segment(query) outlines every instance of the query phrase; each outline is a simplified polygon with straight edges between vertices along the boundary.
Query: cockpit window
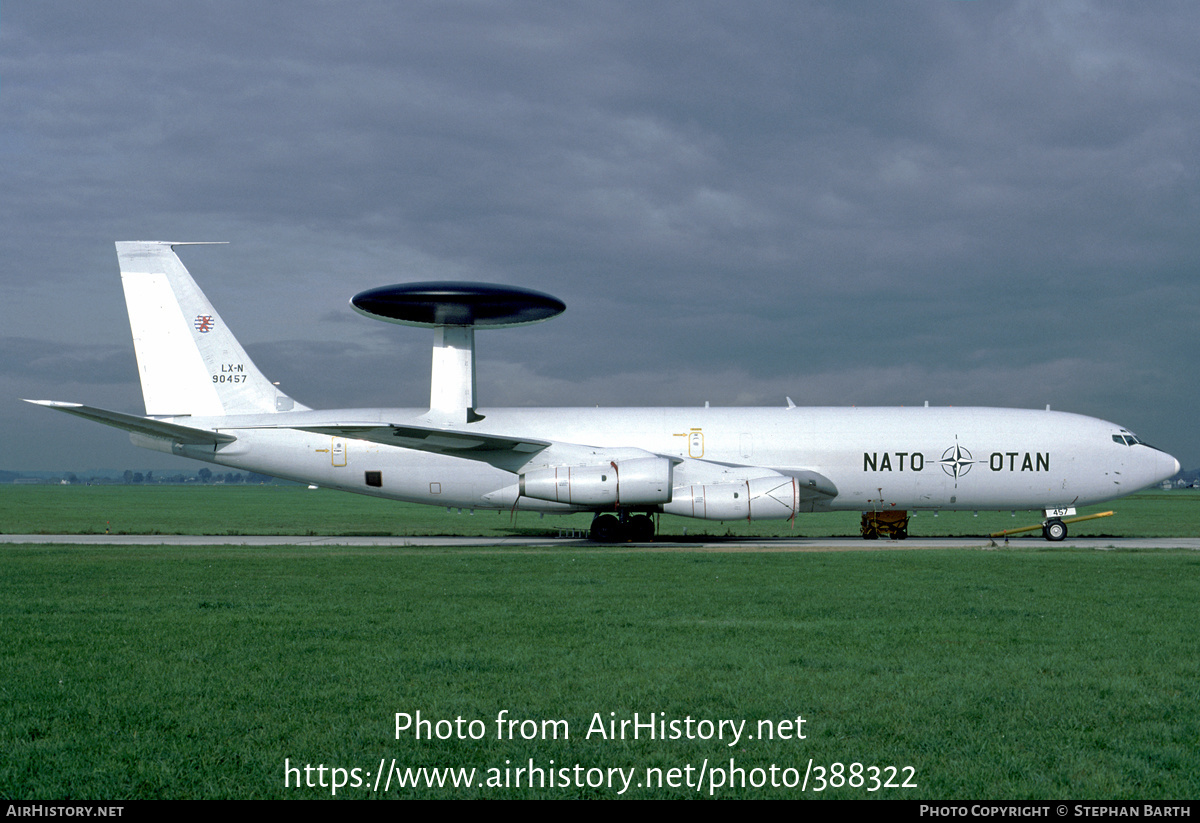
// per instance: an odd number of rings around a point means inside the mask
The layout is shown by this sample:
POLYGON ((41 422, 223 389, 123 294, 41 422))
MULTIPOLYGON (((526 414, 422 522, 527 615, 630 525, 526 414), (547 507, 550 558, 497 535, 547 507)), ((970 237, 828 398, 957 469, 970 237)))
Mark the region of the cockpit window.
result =
POLYGON ((1134 435, 1127 433, 1112 435, 1113 441, 1119 444, 1123 444, 1128 446, 1139 445, 1144 445, 1150 448, 1155 448, 1142 441, 1134 435))

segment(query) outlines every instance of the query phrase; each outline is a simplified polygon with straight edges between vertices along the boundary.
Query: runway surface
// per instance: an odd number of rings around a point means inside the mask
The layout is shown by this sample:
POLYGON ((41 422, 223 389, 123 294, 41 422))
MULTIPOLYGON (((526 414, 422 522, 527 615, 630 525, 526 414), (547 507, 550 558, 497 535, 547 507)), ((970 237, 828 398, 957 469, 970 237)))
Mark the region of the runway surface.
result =
POLYGON ((1006 545, 1004 538, 909 538, 905 540, 864 540, 860 538, 822 538, 720 539, 672 542, 669 538, 651 543, 599 544, 576 537, 467 537, 383 536, 375 537, 238 535, 34 535, 2 534, 0 543, 111 546, 302 546, 502 548, 550 548, 597 551, 811 552, 824 551, 881 551, 938 549, 995 550, 1007 548, 1077 548, 1099 550, 1164 549, 1200 550, 1200 538, 1069 538, 1057 544, 1038 537, 1012 537, 1006 545))

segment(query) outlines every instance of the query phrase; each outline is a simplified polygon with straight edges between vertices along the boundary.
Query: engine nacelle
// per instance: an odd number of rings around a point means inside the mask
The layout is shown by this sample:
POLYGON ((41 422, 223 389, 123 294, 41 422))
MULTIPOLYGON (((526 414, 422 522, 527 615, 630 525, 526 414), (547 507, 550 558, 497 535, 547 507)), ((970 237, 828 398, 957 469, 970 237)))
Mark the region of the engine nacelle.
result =
POLYGON ((530 498, 577 505, 600 506, 637 506, 669 503, 672 497, 672 463, 668 458, 649 457, 623 460, 600 465, 549 467, 520 474, 519 482, 520 494, 530 498))
POLYGON ((751 479, 747 481, 722 483, 700 486, 685 486, 674 489, 673 501, 663 506, 663 512, 708 520, 762 519, 789 519, 795 515, 799 507, 799 493, 796 480, 789 476, 769 476, 751 479))

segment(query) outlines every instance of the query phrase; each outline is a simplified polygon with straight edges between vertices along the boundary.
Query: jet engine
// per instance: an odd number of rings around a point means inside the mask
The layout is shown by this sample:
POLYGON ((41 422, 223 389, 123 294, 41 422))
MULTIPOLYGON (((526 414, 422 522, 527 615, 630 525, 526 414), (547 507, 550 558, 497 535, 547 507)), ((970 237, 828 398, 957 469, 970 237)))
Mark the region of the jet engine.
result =
POLYGON ((666 458, 649 457, 615 461, 600 465, 546 467, 525 472, 518 477, 521 496, 544 500, 577 505, 638 506, 669 503, 672 496, 672 461, 666 458))
POLYGON ((745 481, 679 487, 674 489, 673 500, 663 507, 663 512, 710 520, 763 519, 790 519, 799 509, 800 495, 796 479, 789 476, 776 475, 749 479, 745 481))

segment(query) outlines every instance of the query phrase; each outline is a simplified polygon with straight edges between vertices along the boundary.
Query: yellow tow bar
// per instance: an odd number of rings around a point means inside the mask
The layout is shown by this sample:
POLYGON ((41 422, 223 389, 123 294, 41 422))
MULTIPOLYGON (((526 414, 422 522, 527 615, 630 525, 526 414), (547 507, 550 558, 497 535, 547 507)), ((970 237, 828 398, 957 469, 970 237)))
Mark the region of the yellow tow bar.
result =
MULTIPOLYGON (((1071 518, 1061 519, 1061 523, 1069 524, 1111 516, 1115 514, 1114 510, 1105 512, 1071 518)), ((1006 530, 990 534, 989 537, 1004 537, 1009 535, 1037 530, 1041 530, 1043 527, 1042 523, 1034 526, 1021 527, 1016 529, 1006 530)))

